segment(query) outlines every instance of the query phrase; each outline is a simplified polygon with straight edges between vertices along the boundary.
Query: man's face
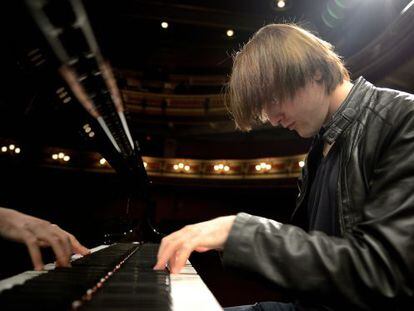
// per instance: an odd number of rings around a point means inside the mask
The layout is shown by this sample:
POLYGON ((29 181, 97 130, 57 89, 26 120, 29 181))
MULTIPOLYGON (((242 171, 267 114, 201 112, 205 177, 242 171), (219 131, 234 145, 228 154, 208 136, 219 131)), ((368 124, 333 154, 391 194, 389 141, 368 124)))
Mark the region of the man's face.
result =
POLYGON ((316 135, 328 117, 329 105, 329 97, 327 96, 323 85, 313 81, 308 83, 306 86, 298 90, 292 99, 289 99, 282 102, 274 101, 265 105, 263 111, 264 117, 274 126, 280 125, 285 128, 296 131, 301 137, 307 138, 316 135))

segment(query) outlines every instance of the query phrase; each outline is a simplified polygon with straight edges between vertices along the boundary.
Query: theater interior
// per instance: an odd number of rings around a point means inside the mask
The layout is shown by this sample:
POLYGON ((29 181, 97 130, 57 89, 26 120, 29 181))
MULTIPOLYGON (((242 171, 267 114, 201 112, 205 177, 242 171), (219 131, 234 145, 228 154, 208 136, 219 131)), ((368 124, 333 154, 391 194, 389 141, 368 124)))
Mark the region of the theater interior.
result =
MULTIPOLYGON (((157 230, 167 234, 185 225, 221 216, 244 212, 287 222, 295 206, 297 179, 312 140, 300 138, 294 131, 264 124, 247 133, 237 130, 223 100, 223 94, 231 72, 233 56, 260 27, 269 23, 294 22, 303 25, 334 45, 336 51, 342 56, 353 80, 361 76, 377 85, 414 93, 414 1, 406 0, 255 0, 200 1, 196 0, 82 0, 100 51, 111 67, 122 99, 131 136, 139 147, 147 177, 129 177, 124 174, 107 136, 98 123, 84 108, 58 71, 59 63, 51 47, 23 1, 9 0, 2 2, 0 67, 2 77, 0 91, 0 206, 15 209, 50 221, 71 232, 87 247, 133 238, 134 231, 148 211, 157 230)), ((251 275, 243 275, 223 268, 219 252, 212 251, 203 254, 194 253, 189 259, 222 307, 286 298, 278 289, 251 275)), ((31 262, 24 245, 0 239, 0 279, 31 269, 31 262)), ((65 24, 71 15, 61 9, 63 1, 50 0, 50 10, 65 24)), ((72 34, 65 38, 67 45, 75 50, 83 44, 72 34)), ((52 253, 45 248, 45 261, 53 261, 52 253)))

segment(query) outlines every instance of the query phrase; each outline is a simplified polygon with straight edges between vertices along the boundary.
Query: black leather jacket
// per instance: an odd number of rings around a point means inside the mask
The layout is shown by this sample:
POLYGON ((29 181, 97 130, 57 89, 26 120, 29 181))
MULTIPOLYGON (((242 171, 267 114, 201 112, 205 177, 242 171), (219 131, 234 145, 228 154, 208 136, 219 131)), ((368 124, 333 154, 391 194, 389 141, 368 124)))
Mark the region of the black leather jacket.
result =
MULTIPOLYGON (((340 146, 341 157, 337 196, 337 205, 341 237, 332 237, 318 231, 308 232, 295 225, 283 224, 263 218, 242 213, 237 216, 224 249, 223 260, 225 265, 257 273, 281 288, 291 291, 302 301, 324 305, 335 310, 377 310, 381 309, 394 310, 411 310, 414 306, 414 107, 414 96, 393 90, 377 88, 360 77, 343 104, 345 109, 336 114, 334 130, 325 133, 327 139, 334 139, 340 146)), ((292 222, 305 224, 303 215, 306 210, 309 180, 312 176, 312 151, 302 172, 302 182, 292 222)))

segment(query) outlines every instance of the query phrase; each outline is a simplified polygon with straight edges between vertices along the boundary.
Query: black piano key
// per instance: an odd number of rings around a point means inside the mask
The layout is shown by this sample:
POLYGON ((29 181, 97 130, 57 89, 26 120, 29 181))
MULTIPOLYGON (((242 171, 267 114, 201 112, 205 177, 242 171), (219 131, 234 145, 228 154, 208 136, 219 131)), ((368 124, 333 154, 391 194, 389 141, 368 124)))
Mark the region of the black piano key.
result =
POLYGON ((139 245, 127 243, 123 244, 116 244, 72 262, 72 268, 57 268, 34 278, 21 285, 16 286, 9 290, 0 293, 0 310, 25 310, 29 309, 44 310, 67 310, 71 308, 74 301, 80 301, 82 310, 170 310, 171 306, 169 273, 162 271, 154 271, 152 268, 155 264, 158 245, 152 244, 139 245))

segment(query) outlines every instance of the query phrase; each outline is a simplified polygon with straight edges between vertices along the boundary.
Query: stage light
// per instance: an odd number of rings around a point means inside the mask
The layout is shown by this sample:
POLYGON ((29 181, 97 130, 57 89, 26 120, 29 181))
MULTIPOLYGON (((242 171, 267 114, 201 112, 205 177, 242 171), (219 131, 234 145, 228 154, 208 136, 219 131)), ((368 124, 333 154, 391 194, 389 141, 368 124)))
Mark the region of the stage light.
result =
POLYGON ((401 12, 400 14, 402 15, 407 11, 411 8, 410 7, 414 5, 414 0, 411 1, 411 2, 407 4, 401 12))
POLYGON ((64 161, 67 162, 71 159, 70 158, 68 155, 65 155, 63 158, 64 161))
POLYGON ((305 166, 305 162, 303 161, 299 161, 298 165, 299 163, 299 167, 301 167, 301 168, 305 166))
POLYGON ((15 153, 18 154, 21 152, 21 149, 18 147, 15 148, 15 153))
POLYGON ((7 146, 2 146, 1 151, 3 152, 7 152, 8 149, 7 146))
POLYGON ((232 37, 234 35, 234 31, 231 29, 229 29, 229 31, 228 29, 226 33, 228 37, 232 37))
POLYGON ((15 149, 15 145, 11 144, 10 143, 9 148, 10 150, 14 150, 15 149))
POLYGON ((57 160, 58 158, 58 154, 53 154, 52 157, 52 159, 57 160))
POLYGON ((190 166, 189 165, 185 165, 184 168, 185 171, 189 171, 190 170, 190 166))
POLYGON ((169 25, 167 22, 163 22, 162 21, 161 26, 163 29, 166 29, 170 26, 169 25))
POLYGON ((60 159, 63 159, 65 155, 64 153, 60 152, 58 155, 59 160, 60 159))
POLYGON ((99 162, 100 164, 101 165, 107 164, 106 163, 106 159, 102 158, 101 158, 99 162))
POLYGON ((283 8, 287 5, 286 4, 284 0, 281 0, 277 1, 277 7, 282 9, 283 8))

